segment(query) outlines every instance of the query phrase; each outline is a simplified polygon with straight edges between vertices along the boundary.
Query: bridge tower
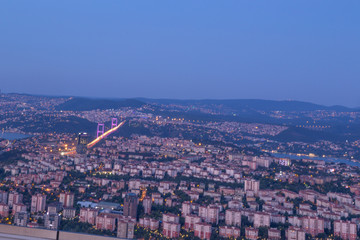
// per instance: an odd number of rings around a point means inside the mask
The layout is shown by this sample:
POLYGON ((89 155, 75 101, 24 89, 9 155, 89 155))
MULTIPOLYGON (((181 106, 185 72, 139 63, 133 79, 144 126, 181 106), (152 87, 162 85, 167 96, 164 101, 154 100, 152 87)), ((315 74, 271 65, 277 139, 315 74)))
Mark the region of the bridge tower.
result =
POLYGON ((112 118, 111 128, 117 127, 118 123, 118 119, 116 118, 112 118))
POLYGON ((103 123, 98 123, 97 130, 97 137, 102 136, 100 135, 104 134, 105 130, 104 125, 103 123))

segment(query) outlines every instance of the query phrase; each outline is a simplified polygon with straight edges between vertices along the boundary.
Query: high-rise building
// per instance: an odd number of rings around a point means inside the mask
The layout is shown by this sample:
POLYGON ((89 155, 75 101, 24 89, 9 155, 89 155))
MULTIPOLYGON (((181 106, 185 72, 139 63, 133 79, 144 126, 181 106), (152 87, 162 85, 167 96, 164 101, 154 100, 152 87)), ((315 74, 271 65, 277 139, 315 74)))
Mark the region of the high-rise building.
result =
POLYGON ((76 152, 80 154, 85 154, 87 149, 87 145, 89 142, 89 135, 86 133, 79 133, 77 141, 76 152))
POLYGON ((60 193, 60 195, 59 202, 63 204, 63 207, 73 207, 74 203, 74 193, 67 192, 65 193, 60 193))
POLYGON ((123 212, 124 216, 129 216, 136 219, 137 215, 138 199, 136 195, 137 194, 132 193, 128 193, 125 197, 124 201, 124 205, 123 212))
POLYGON ((31 211, 32 213, 45 211, 46 201, 46 195, 41 194, 37 194, 32 196, 31 205, 31 211))

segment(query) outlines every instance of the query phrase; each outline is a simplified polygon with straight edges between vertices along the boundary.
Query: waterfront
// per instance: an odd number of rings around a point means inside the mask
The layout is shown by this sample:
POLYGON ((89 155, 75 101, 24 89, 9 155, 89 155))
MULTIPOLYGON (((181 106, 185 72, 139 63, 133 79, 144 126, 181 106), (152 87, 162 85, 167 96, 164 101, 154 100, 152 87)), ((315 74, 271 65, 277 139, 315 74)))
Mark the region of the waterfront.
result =
POLYGON ((282 158, 288 158, 294 160, 308 159, 317 160, 322 160, 326 162, 341 163, 347 164, 347 165, 360 167, 360 163, 358 162, 354 162, 350 160, 346 159, 335 158, 327 157, 318 157, 302 156, 304 155, 299 156, 294 154, 274 153, 271 154, 275 157, 282 158))

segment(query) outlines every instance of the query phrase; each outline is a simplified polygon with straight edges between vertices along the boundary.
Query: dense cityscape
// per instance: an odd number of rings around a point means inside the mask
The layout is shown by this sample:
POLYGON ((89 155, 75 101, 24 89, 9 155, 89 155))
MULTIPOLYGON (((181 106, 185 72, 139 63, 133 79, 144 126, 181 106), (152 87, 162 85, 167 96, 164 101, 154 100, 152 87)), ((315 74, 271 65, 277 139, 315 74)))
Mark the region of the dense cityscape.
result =
POLYGON ((179 1, 71 0, 22 0, 16 1, 1 1, 0 20, 0 240, 115 240, 120 239, 161 240, 360 240, 360 30, 360 1, 244 0, 183 0, 179 1))
POLYGON ((323 133, 334 127, 329 118, 336 122, 346 118, 356 123, 360 112, 354 110, 340 111, 333 110, 285 111, 270 111, 262 116, 270 116, 273 120, 268 123, 235 119, 233 110, 219 111, 220 106, 194 105, 185 108, 183 104, 150 103, 139 100, 122 100, 115 103, 122 106, 110 107, 100 104, 97 108, 80 110, 78 98, 59 98, 14 94, 2 94, 0 102, 1 107, 0 126, 2 130, 0 145, 1 182, 0 207, 1 224, 11 225, 37 229, 45 229, 131 239, 287 239, 295 240, 310 239, 358 239, 360 222, 360 187, 359 139, 348 135, 346 141, 327 138, 323 133), (277 137, 294 128, 309 131, 314 135, 320 133, 321 140, 303 141, 289 135, 285 141, 277 137), (300 119, 305 118, 304 123, 282 122, 277 119, 300 119))

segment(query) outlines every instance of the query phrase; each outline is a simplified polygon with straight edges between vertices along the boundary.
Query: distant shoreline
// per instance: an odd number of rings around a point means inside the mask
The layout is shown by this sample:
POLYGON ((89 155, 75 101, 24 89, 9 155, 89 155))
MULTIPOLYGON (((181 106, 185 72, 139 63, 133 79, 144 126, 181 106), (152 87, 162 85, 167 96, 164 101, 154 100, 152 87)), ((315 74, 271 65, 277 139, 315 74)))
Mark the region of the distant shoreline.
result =
POLYGON ((16 140, 23 139, 31 137, 31 135, 24 134, 15 132, 3 132, 5 133, 0 133, 0 139, 11 140, 16 140))
POLYGON ((322 160, 326 162, 339 163, 343 163, 351 166, 355 166, 360 167, 360 163, 354 160, 354 161, 348 159, 344 159, 329 157, 324 157, 316 156, 312 157, 304 155, 299 156, 293 153, 270 153, 275 157, 284 158, 288 158, 294 160, 308 159, 313 160, 322 160))

